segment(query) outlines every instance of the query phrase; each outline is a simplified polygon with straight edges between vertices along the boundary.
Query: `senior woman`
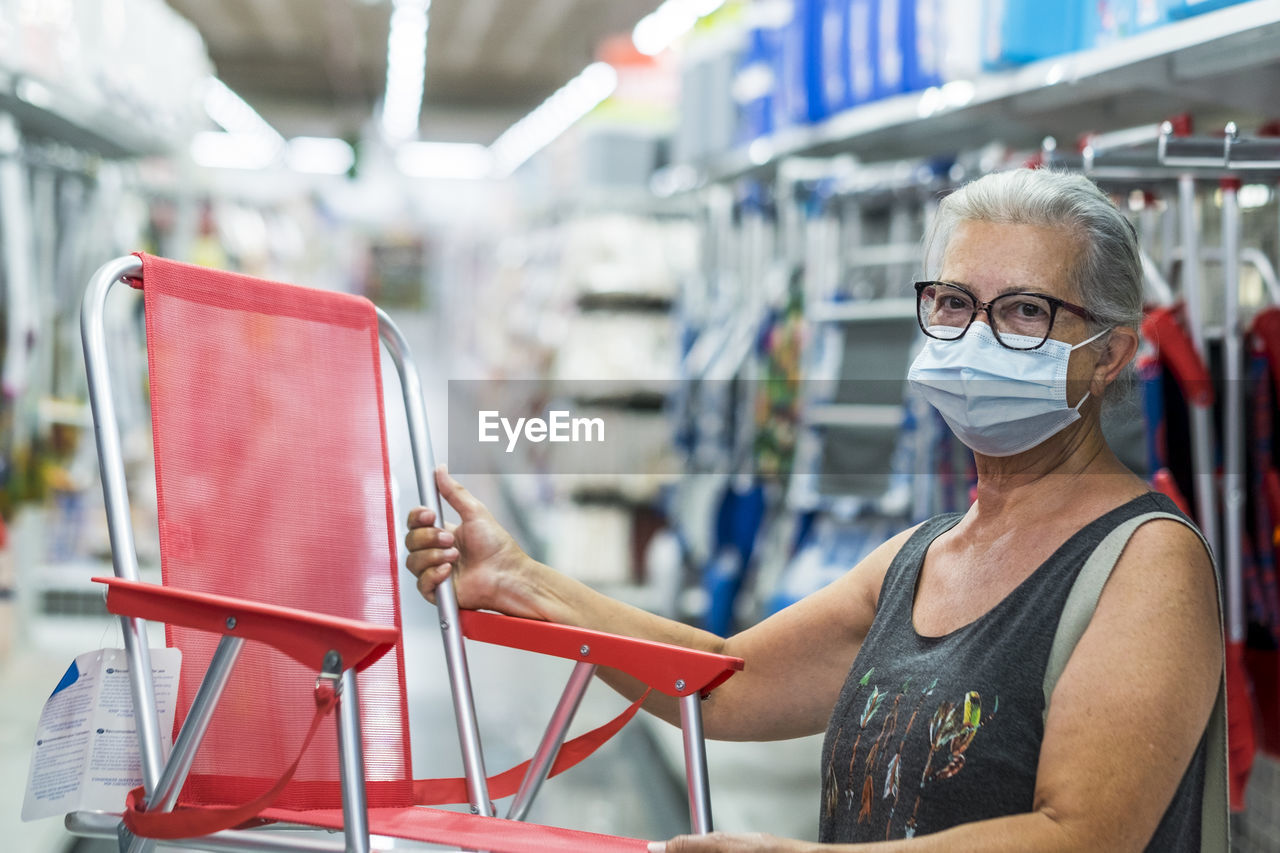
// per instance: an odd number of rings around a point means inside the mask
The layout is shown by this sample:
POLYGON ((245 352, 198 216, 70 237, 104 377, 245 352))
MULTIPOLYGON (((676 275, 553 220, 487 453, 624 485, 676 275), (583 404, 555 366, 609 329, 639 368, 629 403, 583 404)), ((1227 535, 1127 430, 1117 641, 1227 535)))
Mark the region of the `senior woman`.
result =
MULTIPOLYGON (((411 512, 408 567, 427 599, 453 569, 461 605, 633 635, 743 657, 747 669, 714 693, 704 706, 706 736, 729 740, 773 740, 824 732, 819 845, 761 835, 686 836, 652 846, 673 853, 830 850, 903 851, 1199 851, 1208 722, 1221 676, 1223 653, 1214 569, 1205 546, 1191 524, 1162 518, 1139 525, 1125 547, 1044 711, 1042 684, 1053 634, 1075 575, 1104 535, 1123 521, 1154 510, 1178 511, 1118 461, 1101 434, 1099 407, 1135 357, 1142 300, 1141 268, 1133 229, 1104 194, 1082 176, 1019 169, 982 178, 944 198, 925 244, 937 280, 915 284, 925 344, 908 376, 975 454, 979 481, 968 512, 933 518, 886 541, 833 584, 727 640, 619 603, 529 558, 475 498, 442 470, 437 482, 462 521, 451 533, 437 528, 429 509, 411 512)), ((675 701, 655 696, 646 708, 669 721, 679 718, 675 701)), ((639 687, 616 675, 607 676, 618 690, 635 697, 639 687)))

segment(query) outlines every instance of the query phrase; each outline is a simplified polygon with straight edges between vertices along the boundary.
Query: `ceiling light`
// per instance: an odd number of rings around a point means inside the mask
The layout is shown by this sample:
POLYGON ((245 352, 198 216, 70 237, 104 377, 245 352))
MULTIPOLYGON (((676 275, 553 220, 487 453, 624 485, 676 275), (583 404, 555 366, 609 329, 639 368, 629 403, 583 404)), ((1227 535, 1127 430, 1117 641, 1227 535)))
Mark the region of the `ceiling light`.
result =
POLYGON ((199 166, 210 168, 243 169, 262 169, 274 164, 281 147, 279 143, 260 134, 212 132, 207 131, 195 134, 191 142, 190 153, 193 160, 199 166))
POLYGON ((381 118, 383 132, 388 139, 397 142, 411 139, 418 131, 425 80, 429 0, 394 0, 387 43, 387 62, 386 83, 381 118))
POLYGON ((1264 184, 1246 184, 1241 186, 1237 194, 1238 202, 1242 209, 1252 209, 1262 207, 1268 204, 1271 199, 1271 188, 1264 184))
POLYGON ((488 178, 492 171, 493 158, 487 146, 473 143, 409 142, 400 146, 396 153, 397 168, 404 174, 411 177, 468 180, 488 178))
POLYGON ((638 22, 632 32, 633 43, 638 51, 647 55, 655 55, 660 53, 692 29, 700 18, 710 14, 722 6, 726 0, 667 0, 661 6, 638 22))
POLYGON ((617 85, 617 73, 611 65, 603 62, 596 62, 589 65, 540 105, 502 134, 491 146, 495 169, 500 177, 508 176, 533 155, 551 142, 613 93, 617 85))
POLYGON ((278 132, 257 113, 248 103, 216 77, 210 77, 204 97, 204 107, 209 117, 229 134, 252 136, 259 136, 282 143, 283 139, 278 132))
POLYGON ((15 87, 15 93, 20 100, 42 109, 50 109, 55 101, 52 91, 39 81, 29 78, 21 78, 15 87))
POLYGON ((948 82, 942 86, 942 93, 944 102, 947 106, 958 108, 965 106, 972 102, 976 94, 976 88, 973 82, 961 79, 948 82))
POLYGON ((342 139, 314 137, 295 137, 288 142, 285 154, 286 164, 294 171, 311 174, 336 175, 346 174, 355 163, 355 155, 351 145, 342 139))

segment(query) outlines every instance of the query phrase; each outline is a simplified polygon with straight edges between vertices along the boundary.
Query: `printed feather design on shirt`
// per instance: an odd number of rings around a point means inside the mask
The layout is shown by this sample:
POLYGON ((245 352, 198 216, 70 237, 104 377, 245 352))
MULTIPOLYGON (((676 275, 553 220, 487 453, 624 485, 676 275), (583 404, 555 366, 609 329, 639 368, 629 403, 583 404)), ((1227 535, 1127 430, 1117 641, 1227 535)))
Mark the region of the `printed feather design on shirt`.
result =
POLYGON ((981 724, 981 697, 976 691, 970 691, 965 697, 962 715, 957 715, 954 708, 948 719, 951 729, 947 734, 945 742, 949 747, 950 753, 947 763, 929 778, 934 779, 949 779, 961 771, 965 762, 965 755, 981 724))
POLYGON ((829 817, 833 815, 838 805, 839 799, 839 787, 834 768, 835 753, 844 727, 840 727, 833 741, 831 752, 828 762, 823 786, 826 814, 829 817))
MULTIPOLYGON (((859 731, 854 743, 849 764, 849 786, 846 792, 848 800, 848 807, 852 808, 855 797, 854 787, 854 769, 863 732, 873 719, 888 691, 881 691, 875 686, 859 720, 859 731)), ((866 799, 866 785, 863 784, 862 799, 866 799)))
POLYGON ((923 789, 928 782, 951 779, 964 768, 966 754, 980 728, 991 723, 999 709, 999 696, 996 697, 991 713, 983 720, 981 695, 976 691, 968 691, 961 706, 945 701, 940 704, 930 723, 930 750, 921 776, 915 805, 906 825, 906 837, 913 837, 916 831, 923 789), (932 770, 935 756, 945 749, 948 761, 936 771, 932 770))
POLYGON ((927 697, 932 695, 938 684, 936 677, 922 692, 916 703, 902 736, 897 752, 891 761, 886 776, 883 797, 887 799, 891 794, 893 799, 886 825, 885 839, 890 841, 892 823, 901 792, 901 776, 902 754, 920 711, 927 697))
POLYGON ((865 763, 860 810, 858 819, 860 823, 869 819, 874 797, 874 785, 873 780, 881 754, 882 747, 893 735, 896 729, 901 700, 906 693, 899 693, 894 699, 891 709, 885 716, 880 732, 869 751, 865 763))
MULTIPOLYGON (((824 803, 827 816, 833 816, 839 803, 840 788, 835 767, 835 757, 844 729, 840 726, 833 741, 824 779, 824 803)), ((860 679, 850 701, 856 700, 858 692, 868 684, 874 672, 875 667, 871 667, 860 679)), ((849 769, 852 773, 852 761, 849 769)))
POLYGON ((895 754, 889 763, 887 770, 883 794, 883 798, 888 798, 892 795, 896 801, 900 792, 901 758, 901 754, 895 754))

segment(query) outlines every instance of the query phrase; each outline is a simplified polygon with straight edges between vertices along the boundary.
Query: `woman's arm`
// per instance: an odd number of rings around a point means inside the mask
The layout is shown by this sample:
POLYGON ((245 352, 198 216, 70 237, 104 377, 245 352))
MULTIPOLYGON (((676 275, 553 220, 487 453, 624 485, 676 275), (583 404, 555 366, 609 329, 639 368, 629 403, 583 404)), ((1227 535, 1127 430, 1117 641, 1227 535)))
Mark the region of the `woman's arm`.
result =
POLYGON ((666 853, 793 853, 846 850, 861 853, 1021 853, 1025 851, 1142 851, 1153 835, 1203 735, 1221 676, 1222 640, 1213 570, 1198 536, 1178 522, 1161 520, 1146 523, 1134 534, 1103 591, 1095 614, 1055 687, 1041 750, 1033 812, 962 825, 939 833, 903 840, 857 845, 819 845, 756 835, 681 837, 665 845, 666 853))
MULTIPOLYGON (((460 607, 486 609, 742 657, 747 668, 716 690, 702 708, 707 737, 732 740, 769 740, 822 732, 849 670, 875 615, 876 600, 887 566, 910 530, 887 541, 838 581, 729 640, 620 602, 533 560, 525 554, 480 502, 443 470, 436 472, 440 493, 459 514, 460 524, 448 532, 435 527, 434 512, 420 508, 410 513, 407 568, 417 577, 420 593, 433 602, 436 587, 453 573, 460 607)), ((646 709, 673 723, 679 720, 678 703, 670 697, 654 693, 646 703, 646 709)), ((644 686, 617 671, 601 670, 601 677, 629 698, 638 697, 644 686)))

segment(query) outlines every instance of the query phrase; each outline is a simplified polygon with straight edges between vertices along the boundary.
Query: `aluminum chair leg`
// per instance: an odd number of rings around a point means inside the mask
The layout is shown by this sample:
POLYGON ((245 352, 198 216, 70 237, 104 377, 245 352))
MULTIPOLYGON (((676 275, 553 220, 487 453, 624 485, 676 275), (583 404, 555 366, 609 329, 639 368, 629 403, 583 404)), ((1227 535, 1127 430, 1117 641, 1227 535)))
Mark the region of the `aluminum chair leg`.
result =
POLYGON ((171 811, 192 765, 196 753, 206 733, 219 700, 229 680, 232 670, 244 643, 243 637, 223 636, 211 660, 205 676, 191 706, 168 761, 154 791, 148 798, 148 811, 171 811))
MULTIPOLYGON (((259 830, 226 830, 206 837, 165 843, 168 849, 193 850, 204 850, 213 853, 345 853, 341 843, 329 837, 304 838, 278 833, 264 833, 259 830)), ((114 838, 119 816, 101 812, 72 812, 65 817, 65 826, 73 835, 104 839, 114 838)))
MULTIPOLYGON (((480 736, 452 577, 436 591, 440 623, 465 775, 472 813, 493 817, 494 811, 489 797, 480 736)), ((384 311, 378 308, 379 335, 397 369, 406 411, 411 449, 421 503, 436 512, 437 523, 443 524, 444 518, 441 500, 435 482, 435 465, 420 380, 407 340, 384 311)))
POLYGON ((706 756, 699 694, 695 693, 680 698, 681 719, 692 832, 697 835, 713 832, 709 786, 708 769, 706 756))
MULTIPOLYGON (((244 643, 241 637, 223 636, 214 654, 169 758, 154 789, 147 797, 147 811, 169 812, 174 808, 179 793, 188 775, 195 757, 244 643)), ((128 853, 150 853, 156 847, 153 839, 134 837, 128 848, 128 853)))
MULTIPOLYGON (((133 255, 106 262, 94 274, 84 294, 81 311, 81 330, 86 366, 87 386, 93 417, 101 478, 103 485, 113 564, 116 577, 137 581, 139 576, 130 515, 126 476, 108 366, 104 318, 107 294, 124 276, 137 276, 142 270, 141 260, 133 255)), ((145 624, 141 619, 121 617, 125 648, 131 670, 131 687, 139 744, 142 775, 146 791, 153 791, 162 771, 159 729, 145 624)))
POLYGON ((587 688, 596 670, 596 665, 583 661, 578 661, 574 669, 523 780, 510 806, 507 818, 513 820, 524 820, 542 784, 546 779, 587 688))
POLYGON ((352 667, 342 671, 338 715, 338 738, 340 757, 340 772, 346 845, 346 853, 369 853, 370 845, 367 804, 365 793, 365 766, 363 760, 356 672, 352 667))

